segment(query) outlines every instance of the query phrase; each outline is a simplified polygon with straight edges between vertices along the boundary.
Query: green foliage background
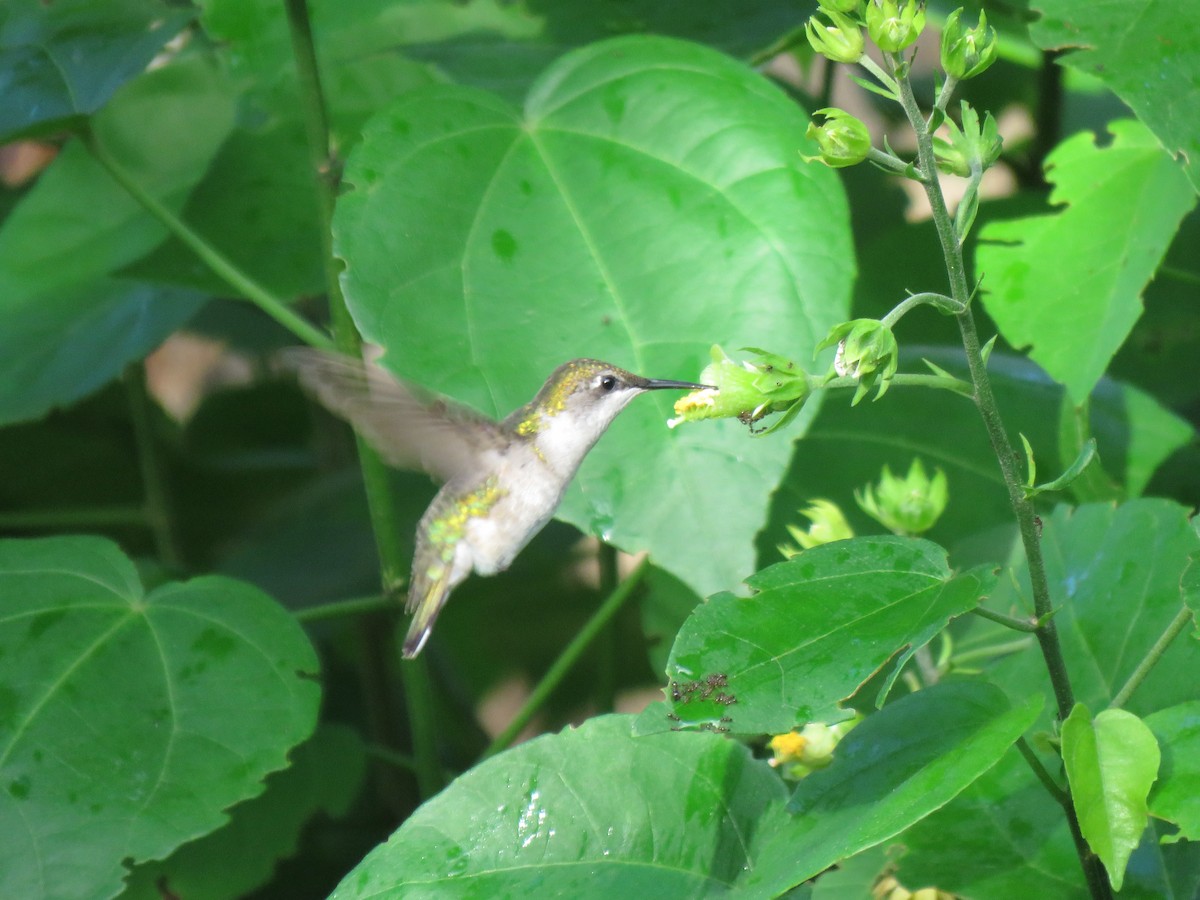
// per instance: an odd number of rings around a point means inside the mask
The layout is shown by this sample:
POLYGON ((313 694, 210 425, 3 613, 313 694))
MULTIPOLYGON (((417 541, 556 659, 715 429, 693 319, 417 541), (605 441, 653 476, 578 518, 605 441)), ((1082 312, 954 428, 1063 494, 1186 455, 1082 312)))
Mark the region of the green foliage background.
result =
MULTIPOLYGON (((712 345, 764 347, 822 372, 812 348, 840 320, 884 314, 909 292, 947 289, 933 226, 910 218, 897 180, 867 166, 836 172, 802 160, 824 68, 796 33, 816 4, 802 1, 311 0, 310 13, 342 188, 325 232, 285 5, 271 0, 7 2, 0 10, 0 143, 35 142, 57 154, 41 171, 0 191, 0 840, 0 897, 509 895, 862 896, 879 872, 972 897, 1087 896, 1064 818, 1013 744, 1024 735, 1044 761, 1058 754, 1044 665, 1026 638, 967 612, 1028 613, 1028 578, 997 464, 972 404, 955 395, 895 387, 877 404, 816 396, 790 431, 755 440, 733 420, 666 428, 668 397, 638 399, 587 459, 558 516, 506 573, 458 589, 420 665, 396 658, 397 608, 376 602, 380 568, 368 502, 349 436, 271 370, 271 353, 300 339, 260 308, 263 293, 324 327, 329 246, 356 326, 398 374, 497 416, 526 401, 561 360, 594 355, 654 377, 695 379, 712 345), (651 557, 635 596, 540 709, 536 739, 486 760, 495 697, 538 681, 619 580, 614 556, 580 537, 651 557), (885 464, 904 472, 915 455, 949 476, 951 507, 924 540, 881 535, 852 498, 885 464), (164 411, 142 360, 180 328, 225 346, 252 376, 209 388, 184 421, 164 411), (793 786, 766 763, 763 735, 845 715, 848 705, 867 714, 826 769, 793 786), (863 538, 782 560, 777 547, 811 498, 837 501, 863 538), (735 702, 671 695, 646 707, 646 691, 718 677, 735 702), (931 685, 917 654, 944 649, 951 666, 931 685), (231 283, 214 256, 243 274, 231 283)), ((1081 715, 1062 735, 1071 789, 1103 797, 1084 830, 1126 897, 1195 897, 1200 886, 1198 571, 1200 380, 1191 376, 1200 342, 1197 194, 1200 145, 1200 26, 1185 0, 1106 4, 1033 0, 985 7, 1002 36, 1001 61, 963 92, 1004 121, 1006 190, 981 204, 971 259, 985 337, 1001 335, 989 367, 1008 430, 1030 439, 1041 481, 1055 477, 1094 436, 1101 460, 1067 491, 1038 498, 1052 593, 1081 715), (1187 623, 1118 716, 1098 718, 1174 620, 1187 623), (1110 779, 1116 744, 1142 768, 1110 779), (1145 765, 1151 736, 1162 755, 1154 773, 1145 765)), ((951 321, 923 310, 896 328, 907 372, 926 359, 962 376, 962 349, 951 321)), ((392 473, 385 487, 399 530, 384 554, 409 555, 413 528, 435 489, 423 475, 392 473)), ((896 112, 878 103, 863 114, 897 134, 896 112)), ((931 31, 952 8, 929 3, 931 31)))

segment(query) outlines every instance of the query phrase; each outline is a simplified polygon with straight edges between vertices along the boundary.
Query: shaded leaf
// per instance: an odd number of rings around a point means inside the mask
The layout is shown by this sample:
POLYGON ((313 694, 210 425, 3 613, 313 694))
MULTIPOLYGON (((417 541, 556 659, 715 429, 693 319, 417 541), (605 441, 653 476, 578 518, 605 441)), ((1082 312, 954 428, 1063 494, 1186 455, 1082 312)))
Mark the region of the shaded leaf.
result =
POLYGON ((838 745, 832 765, 803 779, 787 806, 795 818, 765 839, 754 870, 748 873, 742 885, 758 896, 775 896, 781 889, 798 884, 848 856, 887 839, 936 810, 994 766, 1039 713, 1043 699, 1036 695, 1012 707, 998 688, 980 681, 937 685, 905 697, 867 718, 838 745))
POLYGON ((1141 293, 1159 265, 1183 216, 1195 205, 1195 197, 1181 171, 1144 127, 1133 121, 1111 122, 1112 144, 1100 150, 1089 132, 1070 138, 1052 152, 1046 162, 1047 174, 1056 185, 1049 202, 1067 206, 1056 214, 989 223, 981 231, 975 266, 983 276, 983 303, 1009 343, 1018 348, 1031 347, 1030 355, 1080 403, 1091 392, 1142 311, 1141 293))
POLYGON ((1068 49, 1061 63, 1098 78, 1126 103, 1172 155, 1179 157, 1195 191, 1200 191, 1200 94, 1194 89, 1200 68, 1200 29, 1193 9, 1177 0, 1130 0, 1120 3, 1098 5, 1088 0, 1032 0, 1031 7, 1043 15, 1030 25, 1030 35, 1041 48, 1068 49))
MULTIPOLYGON (((1192 556, 1200 551, 1200 539, 1188 520, 1188 510, 1167 500, 1142 499, 1120 504, 1087 504, 1074 509, 1061 507, 1043 518, 1042 541, 1052 605, 1058 611, 1054 617, 1077 701, 1092 707, 1106 707, 1182 608, 1181 578, 1192 556)), ((1139 716, 1193 698, 1200 678, 1200 645, 1193 639, 1176 639, 1125 706, 1139 716)), ((1044 664, 1035 652, 1015 655, 997 664, 993 677, 1017 698, 1045 683, 1044 664)), ((987 604, 994 609, 1032 615, 1027 571, 1021 563, 1016 566, 1016 589, 1011 579, 1001 578, 987 604)))
POLYGON ((1179 831, 1173 839, 1200 840, 1200 701, 1191 701, 1154 712, 1145 718, 1145 723, 1156 737, 1162 752, 1162 763, 1158 779, 1151 792, 1149 802, 1150 814, 1178 825, 1179 831))
POLYGON ((753 866, 758 833, 783 820, 784 786, 764 762, 754 760, 744 747, 714 735, 664 735, 633 739, 628 716, 603 716, 555 735, 539 737, 472 768, 413 814, 386 844, 381 845, 344 879, 332 898, 400 896, 460 897, 469 892, 481 896, 636 896, 693 897, 723 893, 753 866))
POLYGON ((361 786, 365 765, 364 747, 356 734, 344 726, 326 725, 293 751, 291 766, 268 777, 264 793, 229 810, 230 821, 221 829, 180 848, 166 860, 136 867, 120 900, 163 900, 165 890, 188 900, 236 900, 268 880, 277 860, 295 854, 302 826, 318 811, 333 816, 343 814, 361 786))
POLYGON ((994 576, 976 569, 956 576, 948 566, 945 550, 924 540, 887 536, 855 539, 817 546, 752 576, 746 583, 757 592, 748 598, 718 593, 696 608, 677 636, 667 669, 670 720, 659 706, 650 708, 637 723, 645 731, 684 727, 719 728, 741 733, 780 732, 810 721, 832 721, 846 717, 839 704, 878 670, 895 660, 879 703, 904 662, 955 617, 975 607, 994 576))
POLYGON ((0 785, 0 833, 0 894, 16 897, 107 897, 119 891, 126 858, 137 862, 160 857, 223 824, 225 807, 261 792, 263 775, 286 765, 287 750, 312 732, 319 696, 316 653, 294 620, 259 590, 227 578, 207 577, 164 585, 145 595, 132 563, 110 542, 93 537, 0 542, 0 785))
POLYGON ((1157 775, 1160 759, 1158 743, 1149 728, 1136 716, 1122 709, 1106 709, 1093 718, 1085 705, 1077 704, 1062 725, 1062 757, 1081 831, 1089 846, 1103 861, 1113 888, 1120 891, 1130 855, 1139 842, 1148 820, 1146 798, 1157 775))
POLYGON ((42 133, 71 124, 71 120, 97 112, 123 83, 141 73, 157 52, 193 18, 191 10, 168 7, 157 0, 107 0, 101 4, 88 0, 8 0, 0 10, 0 93, 6 101, 0 105, 0 143, 24 135, 42 133))
MULTIPOLYGON (((126 363, 146 353, 197 310, 201 298, 186 291, 156 291, 143 284, 108 276, 162 241, 165 230, 76 142, 69 143, 0 227, 0 423, 28 419, 83 396, 117 374, 126 363)), ((150 72, 126 86, 94 120, 97 139, 155 198, 178 211, 232 125, 233 97, 228 83, 203 60, 195 58, 150 72)))
MULTIPOLYGON (((562 58, 531 89, 522 114, 483 92, 448 87, 410 93, 376 116, 346 167, 349 190, 337 204, 335 235, 349 305, 364 336, 389 350, 383 361, 401 375, 494 414, 505 414, 530 398, 553 368, 574 356, 600 357, 652 377, 695 377, 716 333, 733 346, 762 344, 764 335, 802 357, 844 312, 852 270, 843 196, 832 172, 799 160, 806 122, 799 109, 759 75, 708 49, 665 39, 631 38, 596 44, 562 58)), ((784 441, 749 442, 744 428, 730 422, 666 431, 672 398, 650 396, 636 400, 591 454, 560 509, 561 518, 626 548, 651 550, 656 562, 699 592, 728 586, 752 566, 752 538, 790 450, 784 441), (697 553, 697 548, 720 544, 722 554, 697 553)))

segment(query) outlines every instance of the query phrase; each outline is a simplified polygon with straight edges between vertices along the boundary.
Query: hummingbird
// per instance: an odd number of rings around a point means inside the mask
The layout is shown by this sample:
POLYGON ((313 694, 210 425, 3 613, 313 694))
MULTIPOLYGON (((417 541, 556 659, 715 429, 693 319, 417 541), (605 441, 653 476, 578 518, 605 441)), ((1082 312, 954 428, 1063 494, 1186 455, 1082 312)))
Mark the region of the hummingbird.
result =
POLYGON ((400 380, 380 365, 312 348, 292 348, 282 353, 283 365, 295 371, 302 386, 329 410, 349 421, 386 462, 398 468, 422 468, 444 483, 418 524, 406 609, 413 617, 402 647, 403 658, 418 656, 452 590, 473 571, 486 577, 503 571, 552 517, 583 459, 620 412, 637 394, 662 389, 699 390, 708 386, 683 381, 648 379, 597 359, 576 359, 558 366, 532 400, 500 421, 400 380))

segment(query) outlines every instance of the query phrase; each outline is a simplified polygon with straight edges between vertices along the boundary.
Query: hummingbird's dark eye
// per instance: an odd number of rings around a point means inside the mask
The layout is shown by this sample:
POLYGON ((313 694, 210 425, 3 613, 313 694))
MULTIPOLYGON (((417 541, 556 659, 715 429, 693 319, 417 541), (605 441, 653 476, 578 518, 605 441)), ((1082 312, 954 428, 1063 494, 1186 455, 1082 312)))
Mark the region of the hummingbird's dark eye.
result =
POLYGON ((599 381, 600 389, 606 392, 611 392, 617 385, 618 381, 616 377, 610 374, 606 374, 601 377, 599 381))

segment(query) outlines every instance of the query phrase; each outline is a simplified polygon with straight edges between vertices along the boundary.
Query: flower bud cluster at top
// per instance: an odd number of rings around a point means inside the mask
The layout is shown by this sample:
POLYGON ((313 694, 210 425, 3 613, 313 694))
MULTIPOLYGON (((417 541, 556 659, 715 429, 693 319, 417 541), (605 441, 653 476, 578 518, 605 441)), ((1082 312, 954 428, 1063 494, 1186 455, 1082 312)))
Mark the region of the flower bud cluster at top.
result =
MULTIPOLYGON (((818 12, 809 19, 804 30, 811 47, 819 54, 835 62, 862 64, 884 84, 883 94, 895 97, 895 82, 866 55, 866 36, 892 61, 892 69, 900 65, 902 52, 914 44, 925 28, 925 0, 820 0, 818 12)), ((971 29, 962 24, 962 9, 958 8, 946 20, 941 39, 941 64, 950 81, 959 81, 976 76, 988 68, 997 56, 996 30, 987 25, 986 16, 981 10, 979 24, 971 29)), ((870 133, 865 123, 841 109, 825 108, 814 113, 823 123, 811 122, 806 135, 817 144, 819 153, 804 160, 817 161, 838 169, 865 161, 871 154, 870 133)), ((992 121, 991 132, 980 132, 976 116, 972 134, 964 119, 963 140, 943 141, 944 171, 967 175, 977 160, 986 160, 984 168, 996 159, 1000 144, 992 121), (973 157, 960 145, 969 145, 976 151, 973 157)), ((990 115, 984 124, 986 130, 990 115)))

